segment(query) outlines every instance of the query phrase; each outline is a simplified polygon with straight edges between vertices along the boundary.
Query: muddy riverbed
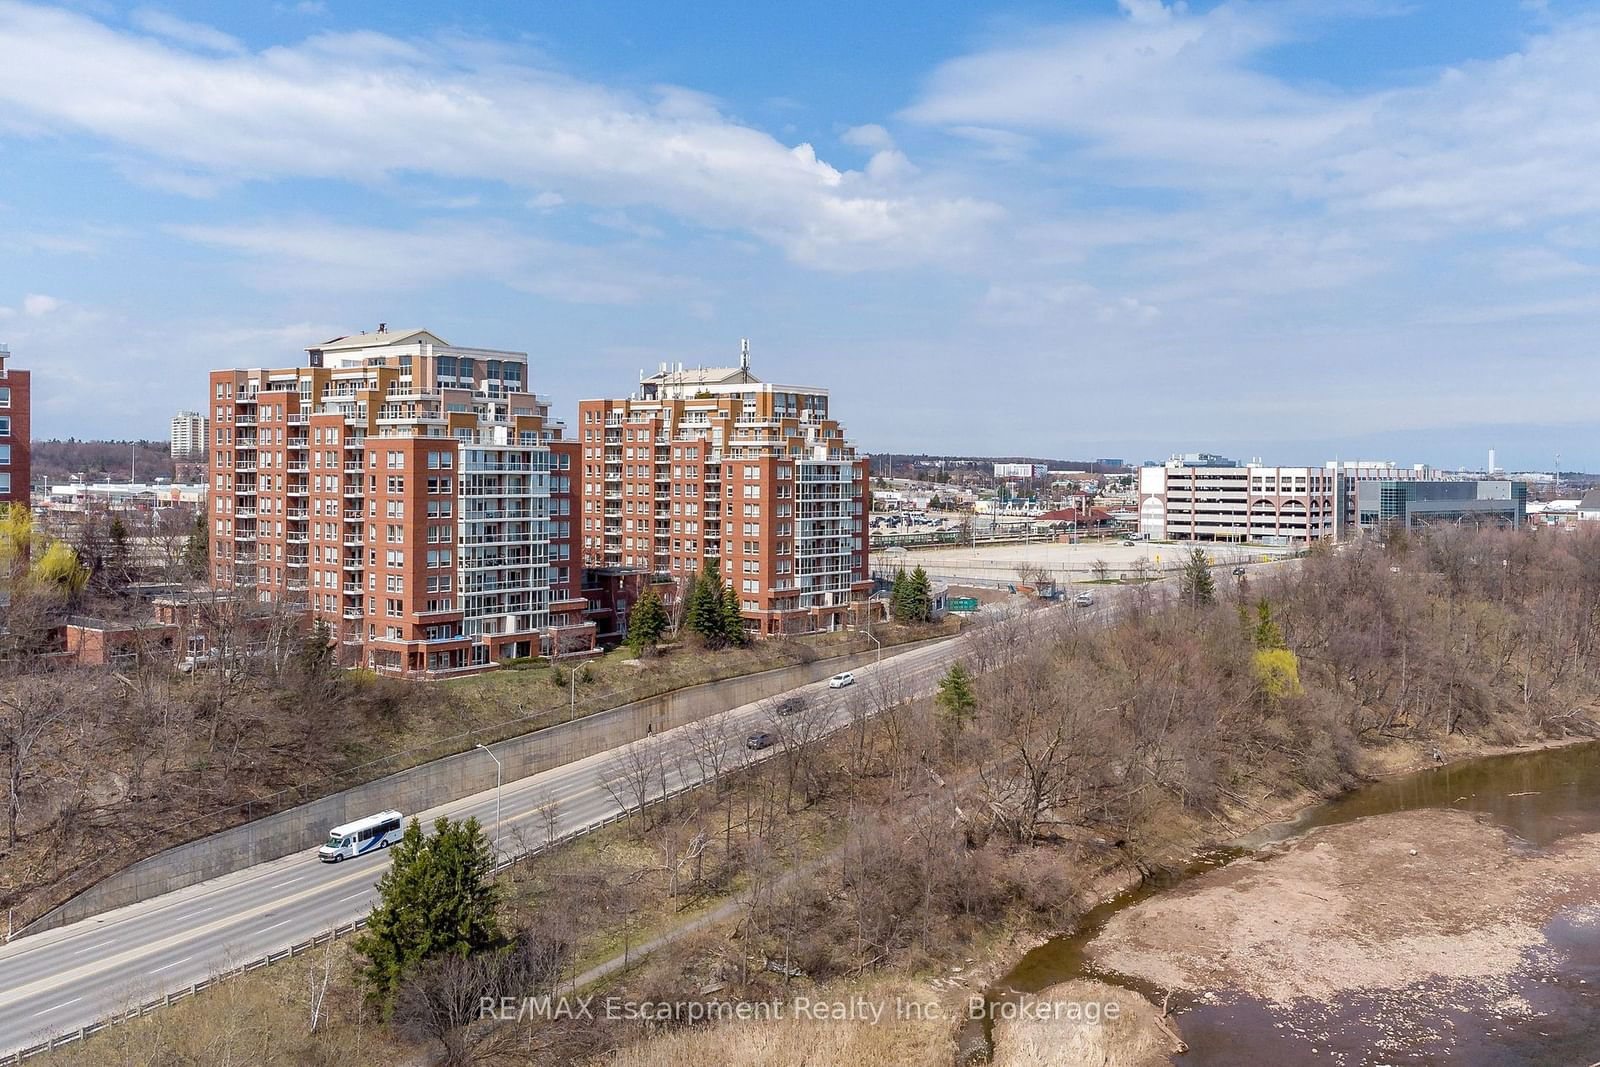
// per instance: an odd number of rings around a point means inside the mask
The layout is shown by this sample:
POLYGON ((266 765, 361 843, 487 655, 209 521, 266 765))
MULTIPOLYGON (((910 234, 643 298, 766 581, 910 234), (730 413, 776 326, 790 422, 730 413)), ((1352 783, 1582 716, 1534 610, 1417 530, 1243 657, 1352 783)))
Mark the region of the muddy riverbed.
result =
MULTIPOLYGON (((1180 1063, 1470 1064, 1593 1063, 1600 1057, 1600 746, 1582 746, 1479 760, 1367 786, 1340 801, 1312 809, 1294 823, 1253 835, 1245 852, 1202 857, 1165 887, 1147 886, 1092 913, 1077 933, 1036 949, 996 987, 997 993, 1034 992, 1095 978, 1159 1001, 1171 994, 1172 1020, 1190 1049, 1180 1063)), ((1160 1053, 1137 1062, 1163 1062, 1160 1053)))

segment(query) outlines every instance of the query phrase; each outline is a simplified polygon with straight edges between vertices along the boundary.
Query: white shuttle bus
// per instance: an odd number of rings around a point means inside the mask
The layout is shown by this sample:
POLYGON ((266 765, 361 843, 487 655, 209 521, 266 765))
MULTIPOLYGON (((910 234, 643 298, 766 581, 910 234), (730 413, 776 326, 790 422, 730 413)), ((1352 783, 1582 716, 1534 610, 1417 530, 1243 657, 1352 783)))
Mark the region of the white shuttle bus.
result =
POLYGON ((404 817, 401 812, 391 810, 333 827, 328 840, 318 851, 319 859, 324 862, 336 862, 388 847, 401 839, 404 827, 404 817))

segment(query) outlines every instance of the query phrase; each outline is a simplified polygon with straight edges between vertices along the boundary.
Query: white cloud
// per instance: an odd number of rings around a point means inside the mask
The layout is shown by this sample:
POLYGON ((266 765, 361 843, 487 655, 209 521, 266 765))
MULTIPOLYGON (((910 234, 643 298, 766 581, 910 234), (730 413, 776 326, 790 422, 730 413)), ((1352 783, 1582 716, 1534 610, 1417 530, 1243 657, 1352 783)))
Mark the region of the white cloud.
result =
POLYGON ((351 293, 418 292, 461 279, 485 281, 571 303, 624 304, 648 295, 686 288, 685 280, 610 254, 610 250, 566 245, 521 235, 498 223, 433 223, 406 230, 340 224, 314 217, 228 225, 172 226, 172 232, 189 240, 241 254, 251 263, 250 280, 265 289, 351 293))
POLYGON ((151 8, 137 8, 130 14, 130 21, 141 29, 179 44, 222 53, 237 54, 244 50, 241 42, 235 37, 209 26, 185 20, 166 12, 151 8))
POLYGON ((704 94, 666 85, 643 97, 552 73, 484 42, 447 38, 413 44, 375 33, 321 34, 294 46, 220 58, 122 32, 71 11, 0 2, 0 52, 8 56, 0 103, 18 121, 95 135, 138 155, 156 177, 180 189, 185 181, 318 177, 373 183, 402 172, 499 182, 611 206, 648 205, 704 226, 748 231, 815 265, 847 268, 925 258, 943 239, 955 248, 1000 215, 996 208, 968 196, 879 189, 873 174, 840 170, 818 158, 808 143, 790 147, 725 115, 704 94))
POLYGON ((566 202, 565 198, 556 192, 546 191, 538 194, 530 199, 526 204, 531 208, 542 211, 550 211, 562 205, 566 202))
POLYGON ((24 296, 22 303, 22 312, 29 317, 42 317, 61 308, 65 302, 49 295, 31 293, 24 296))

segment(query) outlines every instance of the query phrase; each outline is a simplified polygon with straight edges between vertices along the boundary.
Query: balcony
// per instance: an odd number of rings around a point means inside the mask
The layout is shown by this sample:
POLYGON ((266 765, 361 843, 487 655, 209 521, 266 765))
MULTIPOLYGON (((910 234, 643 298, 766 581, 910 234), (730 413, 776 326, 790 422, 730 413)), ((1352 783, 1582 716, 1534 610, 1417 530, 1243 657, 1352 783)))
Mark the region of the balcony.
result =
POLYGON ((355 558, 345 557, 342 561, 341 568, 346 571, 359 571, 363 569, 364 565, 363 561, 360 557, 355 558))

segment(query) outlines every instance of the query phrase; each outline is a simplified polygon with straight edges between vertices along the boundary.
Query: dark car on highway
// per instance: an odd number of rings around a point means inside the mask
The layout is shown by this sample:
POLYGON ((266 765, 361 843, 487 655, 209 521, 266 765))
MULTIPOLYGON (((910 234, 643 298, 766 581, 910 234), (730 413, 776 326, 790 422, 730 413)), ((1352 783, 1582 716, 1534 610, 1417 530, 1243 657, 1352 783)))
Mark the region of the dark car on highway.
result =
POLYGON ((759 732, 750 735, 746 742, 746 747, 751 750, 760 750, 771 746, 777 741, 774 734, 767 732, 759 732))

